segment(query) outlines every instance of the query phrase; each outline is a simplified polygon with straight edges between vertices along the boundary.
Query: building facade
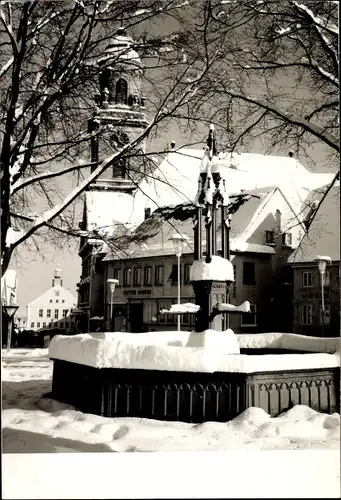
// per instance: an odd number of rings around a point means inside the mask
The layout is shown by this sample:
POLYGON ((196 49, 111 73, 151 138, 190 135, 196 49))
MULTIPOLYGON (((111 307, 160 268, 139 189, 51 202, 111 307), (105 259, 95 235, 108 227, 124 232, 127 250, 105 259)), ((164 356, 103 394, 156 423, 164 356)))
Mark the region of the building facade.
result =
POLYGON ((302 334, 316 336, 329 336, 334 337, 340 335, 340 187, 337 185, 331 189, 323 200, 301 244, 289 258, 288 262, 292 268, 294 300, 293 304, 294 332, 302 334), (327 263, 322 290, 322 282, 316 259, 317 256, 325 256, 329 258, 331 263, 327 263), (322 309, 322 292, 324 297, 324 315, 322 309))
MULTIPOLYGON (((292 209, 279 188, 268 187, 261 190, 254 190, 242 195, 230 195, 232 216, 230 222, 230 258, 234 268, 235 282, 231 284, 227 299, 232 305, 239 305, 247 300, 251 305, 251 314, 231 313, 225 317, 225 326, 232 328, 235 332, 292 331, 292 282, 289 278, 287 259, 299 243, 304 233, 304 227, 298 223, 292 224, 292 209)), ((194 207, 190 205, 159 209, 150 216, 137 229, 132 239, 133 243, 120 252, 116 251, 108 252, 101 258, 104 269, 104 283, 113 278, 118 279, 112 302, 109 287, 106 285, 103 313, 106 330, 127 331, 165 330, 174 329, 177 322, 176 316, 159 314, 162 309, 169 309, 171 305, 177 303, 177 260, 169 238, 175 230, 188 237, 188 243, 181 258, 180 276, 181 282, 181 302, 194 302, 194 294, 190 278, 190 267, 194 260, 192 214, 194 207), (139 244, 134 243, 134 237, 139 240, 139 244), (142 234, 146 238, 141 242, 142 234)), ((194 314, 185 314, 182 318, 182 328, 192 330, 194 325, 194 314)), ((218 250, 221 245, 221 221, 218 221, 218 250)))
POLYGON ((62 280, 61 271, 58 267, 54 272, 54 276, 52 280, 52 287, 46 291, 27 305, 27 320, 26 325, 27 329, 36 331, 46 329, 58 328, 68 332, 74 332, 75 319, 72 315, 72 312, 76 306, 77 302, 77 298, 67 289, 62 286, 62 280))
MULTIPOLYGON (((79 253, 82 260, 82 273, 78 287, 78 309, 83 312, 79 317, 82 331, 94 330, 103 317, 103 328, 152 328, 156 321, 159 328, 170 326, 173 319, 157 318, 158 303, 176 300, 176 289, 166 278, 172 259, 172 250, 165 254, 164 243, 154 242, 155 249, 143 256, 135 249, 130 256, 119 251, 127 246, 122 236, 134 233, 143 223, 145 217, 158 210, 194 201, 203 151, 194 149, 176 148, 175 143, 159 160, 145 155, 146 143, 145 137, 126 157, 120 157, 95 181, 91 184, 85 194, 83 217, 80 227, 84 234, 81 239, 79 253), (115 325, 111 325, 108 313, 109 303, 107 281, 116 272, 124 274, 124 267, 119 268, 120 264, 136 270, 137 282, 144 282, 144 275, 139 279, 139 273, 153 273, 156 268, 164 268, 164 283, 148 285, 133 285, 133 277, 130 285, 120 283, 115 292, 117 311, 115 325), (145 305, 142 326, 135 318, 142 313, 141 296, 145 305), (110 259, 117 261, 116 269, 109 264, 110 259), (139 266, 133 263, 137 258, 144 263, 139 266), (152 267, 152 271, 143 269, 152 267)), ((236 290, 235 300, 249 300, 253 305, 253 315, 258 317, 250 327, 261 328, 282 314, 281 331, 292 331, 292 280, 285 261, 304 235, 302 224, 306 210, 304 206, 307 193, 329 183, 333 174, 310 173, 294 156, 283 157, 248 154, 223 153, 219 156, 228 194, 237 193, 243 200, 250 194, 252 200, 258 199, 265 203, 248 203, 240 205, 238 222, 232 223, 231 236, 233 240, 237 281, 249 272, 255 276, 254 283, 245 283, 236 290), (283 314, 283 302, 291 307, 283 314), (264 313, 267 304, 271 305, 270 312, 264 313), (284 229, 293 227, 293 231, 284 229)), ((88 123, 89 129, 93 134, 91 145, 91 160, 97 163, 142 135, 147 125, 145 99, 142 93, 143 65, 133 46, 133 40, 122 27, 106 49, 101 57, 93 63, 100 67, 99 91, 95 98, 94 112, 88 123)), ((191 285, 182 281, 182 299, 194 297, 191 285)), ((230 324, 242 322, 230 315, 230 324)), ((190 236, 194 232, 190 222, 190 236)), ((252 321, 244 316, 243 321, 252 321)))

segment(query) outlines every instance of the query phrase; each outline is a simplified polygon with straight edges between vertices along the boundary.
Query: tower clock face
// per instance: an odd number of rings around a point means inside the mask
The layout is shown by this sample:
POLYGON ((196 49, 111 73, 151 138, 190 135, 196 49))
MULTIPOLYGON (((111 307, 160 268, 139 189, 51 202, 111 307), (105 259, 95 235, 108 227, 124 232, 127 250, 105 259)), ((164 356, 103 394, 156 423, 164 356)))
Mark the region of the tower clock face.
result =
POLYGON ((125 132, 121 131, 117 131, 111 135, 110 138, 110 142, 111 146, 115 149, 120 148, 124 146, 129 143, 129 137, 125 132))

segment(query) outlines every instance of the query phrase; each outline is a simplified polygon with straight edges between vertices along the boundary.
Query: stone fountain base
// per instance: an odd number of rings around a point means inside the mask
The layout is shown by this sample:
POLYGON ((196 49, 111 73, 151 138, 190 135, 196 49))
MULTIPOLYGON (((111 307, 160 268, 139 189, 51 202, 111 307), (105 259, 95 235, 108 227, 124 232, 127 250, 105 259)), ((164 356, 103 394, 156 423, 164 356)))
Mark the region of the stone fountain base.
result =
POLYGON ((274 417, 298 404, 305 404, 319 412, 332 413, 340 410, 340 368, 310 369, 260 373, 232 373, 220 372, 208 373, 106 368, 96 368, 62 360, 54 359, 52 398, 72 405, 84 412, 110 417, 136 417, 163 420, 177 420, 197 423, 207 421, 227 421, 234 418, 248 407, 260 407, 274 417))

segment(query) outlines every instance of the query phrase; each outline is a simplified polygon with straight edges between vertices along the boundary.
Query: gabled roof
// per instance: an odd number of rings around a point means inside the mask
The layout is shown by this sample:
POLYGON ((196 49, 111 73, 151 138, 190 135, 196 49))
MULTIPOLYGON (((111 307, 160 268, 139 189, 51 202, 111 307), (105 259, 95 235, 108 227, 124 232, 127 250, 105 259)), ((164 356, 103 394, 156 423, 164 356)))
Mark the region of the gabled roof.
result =
MULTIPOLYGON (((125 250, 117 251, 109 251, 103 261, 126 259, 168 255, 174 254, 173 244, 169 239, 177 231, 188 237, 188 243, 185 247, 183 253, 192 253, 194 249, 193 219, 196 209, 195 205, 187 203, 175 206, 159 208, 139 226, 135 230, 131 235, 131 239, 127 241, 126 245, 116 245, 125 250)), ((277 188, 270 187, 237 194, 230 196, 231 205, 229 210, 232 214, 230 237, 231 250, 273 254, 273 248, 262 245, 248 243, 246 231, 255 214, 259 212, 264 202, 277 188)))
MULTIPOLYGON (((193 203, 198 187, 198 179, 203 150, 183 148, 168 153, 158 166, 154 167, 152 172, 139 183, 139 188, 132 194, 118 191, 92 190, 86 193, 86 206, 87 230, 104 228, 108 234, 113 234, 118 224, 124 224, 131 228, 136 227, 144 221, 144 208, 151 208, 153 212, 157 208, 187 203, 193 203)), ((309 172, 296 158, 254 154, 246 154, 226 153, 220 155, 222 176, 226 179, 226 188, 228 193, 239 193, 243 190, 263 189, 268 186, 279 186, 296 213, 299 213, 309 191, 322 187, 330 183, 334 174, 309 172)))
MULTIPOLYGON (((291 204, 300 205, 307 195, 306 189, 311 190, 327 184, 331 181, 334 174, 318 173, 313 173, 308 170, 295 158, 256 154, 246 154, 226 153, 220 155, 221 171, 226 180, 226 186, 228 193, 234 193, 246 190, 261 188, 272 185, 279 186, 286 197, 291 204)), ((203 150, 182 148, 178 150, 171 151, 154 171, 153 180, 145 179, 140 183, 141 191, 145 194, 144 201, 145 205, 154 209, 158 207, 192 202, 196 194, 200 163, 203 156, 203 150)), ((137 193, 136 198, 141 198, 141 194, 137 193)))
POLYGON ((59 291, 60 295, 60 299, 65 299, 65 307, 71 304, 77 304, 77 298, 73 295, 71 291, 59 285, 55 285, 57 286, 52 287, 45 291, 40 295, 27 304, 29 306, 33 306, 46 305, 48 300, 52 295, 55 291, 59 291))
POLYGON ((332 261, 340 261, 340 187, 334 185, 321 203, 308 231, 302 240, 300 245, 289 258, 288 262, 293 264, 313 262, 316 255, 325 255, 331 257, 332 261))

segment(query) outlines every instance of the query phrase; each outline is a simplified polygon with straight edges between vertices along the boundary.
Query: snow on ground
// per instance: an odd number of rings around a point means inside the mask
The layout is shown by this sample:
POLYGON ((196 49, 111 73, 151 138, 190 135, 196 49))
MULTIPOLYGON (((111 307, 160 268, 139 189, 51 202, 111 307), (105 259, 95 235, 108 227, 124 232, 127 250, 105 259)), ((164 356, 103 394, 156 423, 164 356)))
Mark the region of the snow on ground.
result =
MULTIPOLYGON (((70 406, 42 396, 51 390, 52 363, 48 358, 48 349, 12 349, 11 353, 2 352, 2 387, 3 477, 3 498, 25 498, 41 498, 46 498, 48 486, 55 492, 61 487, 65 493, 49 493, 48 498, 79 498, 72 488, 67 488, 64 481, 55 483, 54 488, 40 471, 48 457, 38 467, 23 475, 23 466, 11 459, 14 455, 27 453, 150 452, 186 451, 192 456, 191 451, 234 452, 224 457, 227 468, 235 466, 238 454, 245 451, 261 453, 249 466, 260 471, 256 477, 265 477, 257 491, 255 479, 252 487, 242 480, 247 471, 238 480, 227 482, 229 488, 221 492, 220 497, 262 497, 270 484, 265 478, 273 461, 265 451, 292 450, 309 450, 309 454, 298 467, 310 466, 300 477, 309 483, 309 487, 292 486, 292 496, 339 497, 339 472, 340 428, 340 415, 336 413, 329 415, 321 414, 303 405, 297 406, 274 419, 258 408, 249 408, 231 422, 223 423, 209 422, 198 424, 179 422, 167 422, 136 418, 109 418, 83 413, 70 406), (315 466, 320 472, 318 482, 312 488, 312 471, 315 466), (21 481, 16 480, 15 468, 21 471, 21 481), (328 479, 322 488, 321 478, 328 479), (40 484, 42 494, 37 490, 40 484)), ((143 486, 131 496, 129 487, 135 487, 133 480, 131 486, 125 481, 124 489, 118 481, 117 497, 111 490, 107 498, 145 498, 140 492, 147 489, 143 486)), ((297 459, 290 459, 285 467, 277 470, 281 477, 286 477, 286 485, 279 495, 288 496, 289 475, 298 472, 290 469, 297 459)), ((81 498, 103 498, 103 488, 95 489, 93 483, 81 498)), ((169 489, 160 484, 161 491, 157 490, 156 499, 169 497, 169 489)), ((206 493, 202 492, 202 498, 209 496, 219 497, 216 488, 221 479, 206 493)), ((183 455, 165 453, 167 457, 179 457, 172 467, 177 467, 183 455)), ((74 462, 67 462, 68 455, 62 455, 69 467, 74 467, 74 462)), ((186 498, 184 490, 180 488, 178 494, 180 498, 186 498)), ((83 487, 88 476, 82 473, 81 477, 83 487)), ((192 498, 195 490, 189 487, 188 494, 192 498)), ((150 481, 157 484, 158 479, 152 475, 150 481)), ((239 464, 244 470, 245 457, 239 464)), ((74 469, 73 479, 77 477, 77 469, 74 469)), ((159 460, 167 459, 162 453, 159 460)), ((162 468, 158 477, 166 472, 162 468)), ((71 474, 67 468, 65 474, 71 474)), ((32 459, 39 456, 30 455, 32 459)), ((272 495, 268 490, 268 498, 272 495)))
POLYGON ((51 390, 52 363, 48 358, 48 349, 13 350, 9 355, 3 354, 2 362, 3 398, 3 449, 5 453, 43 452, 68 451, 72 452, 101 451, 172 451, 195 450, 272 450, 295 449, 338 449, 340 441, 340 414, 329 415, 321 414, 303 405, 297 406, 276 418, 272 418, 261 409, 257 408, 248 409, 232 421, 225 423, 208 422, 201 424, 194 424, 179 422, 166 422, 136 418, 108 418, 83 413, 70 406, 42 396, 51 390))

